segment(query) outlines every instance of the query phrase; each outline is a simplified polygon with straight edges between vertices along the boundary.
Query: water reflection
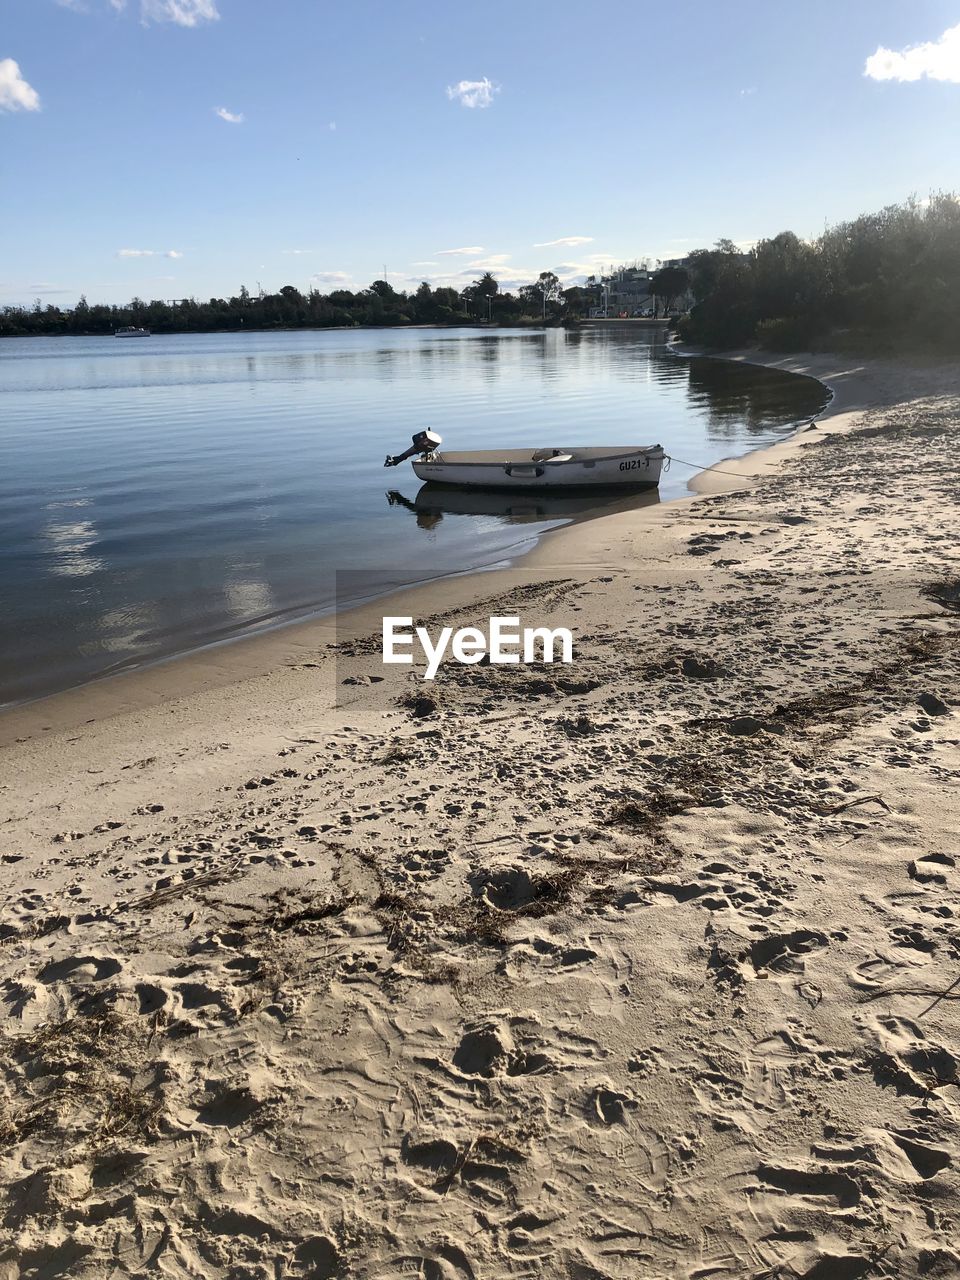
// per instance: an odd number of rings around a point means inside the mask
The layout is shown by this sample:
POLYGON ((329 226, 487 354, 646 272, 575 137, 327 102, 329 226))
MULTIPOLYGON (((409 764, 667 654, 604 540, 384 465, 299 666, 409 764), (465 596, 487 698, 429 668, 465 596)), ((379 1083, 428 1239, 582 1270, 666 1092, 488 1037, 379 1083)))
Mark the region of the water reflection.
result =
POLYGON ((461 489, 427 482, 423 484, 412 500, 395 489, 385 493, 389 506, 408 511, 416 517, 417 527, 429 531, 434 530, 445 516, 493 518, 508 524, 524 524, 581 520, 657 505, 661 500, 656 490, 625 495, 615 490, 590 494, 520 493, 474 489, 461 489))
POLYGON ((749 378, 743 378, 744 366, 710 358, 696 358, 676 361, 687 373, 687 392, 691 405, 706 416, 710 438, 720 441, 741 438, 744 432, 750 435, 769 434, 771 421, 780 416, 785 428, 815 416, 823 406, 823 386, 811 378, 800 378, 791 386, 789 403, 785 401, 782 380, 775 371, 753 368, 749 378))
POLYGON ((267 582, 250 579, 225 583, 224 592, 228 613, 240 623, 271 617, 276 610, 271 589, 267 582))
POLYGON ((99 535, 92 521, 87 520, 64 522, 49 522, 44 531, 44 536, 52 548, 50 567, 54 574, 66 578, 89 577, 104 569, 106 564, 99 557, 89 554, 90 549, 96 545, 99 535))

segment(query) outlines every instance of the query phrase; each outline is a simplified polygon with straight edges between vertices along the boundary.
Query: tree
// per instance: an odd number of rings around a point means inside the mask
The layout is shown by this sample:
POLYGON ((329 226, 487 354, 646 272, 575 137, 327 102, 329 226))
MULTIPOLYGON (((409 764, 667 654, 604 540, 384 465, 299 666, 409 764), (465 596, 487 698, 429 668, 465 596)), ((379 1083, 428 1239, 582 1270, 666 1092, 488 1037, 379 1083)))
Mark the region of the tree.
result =
POLYGON ((551 271, 541 272, 537 281, 545 302, 558 302, 562 295, 562 286, 559 277, 551 271))
POLYGON ((499 284, 493 275, 488 271, 461 292, 461 298, 468 313, 472 313, 480 319, 492 317, 492 300, 499 294, 499 284))
POLYGON ((540 274, 537 281, 520 289, 520 296, 532 314, 539 313, 545 321, 549 307, 557 310, 562 303, 562 286, 559 278, 554 272, 546 271, 540 274))
POLYGON ((813 246, 802 241, 792 232, 785 231, 770 239, 759 241, 753 255, 757 309, 761 319, 791 316, 815 303, 820 294, 820 265, 817 253, 813 246))
POLYGON ((672 310, 675 306, 678 298, 688 291, 690 283, 690 278, 686 269, 678 266, 666 266, 654 273, 650 280, 650 289, 655 298, 663 299, 665 312, 672 310))
POLYGON ((495 297, 499 292, 500 287, 498 282, 491 272, 487 271, 475 282, 474 287, 478 296, 487 297, 495 297))
POLYGON ((562 291, 565 316, 576 318, 584 316, 589 309, 593 302, 593 296, 587 288, 576 286, 572 286, 562 291))

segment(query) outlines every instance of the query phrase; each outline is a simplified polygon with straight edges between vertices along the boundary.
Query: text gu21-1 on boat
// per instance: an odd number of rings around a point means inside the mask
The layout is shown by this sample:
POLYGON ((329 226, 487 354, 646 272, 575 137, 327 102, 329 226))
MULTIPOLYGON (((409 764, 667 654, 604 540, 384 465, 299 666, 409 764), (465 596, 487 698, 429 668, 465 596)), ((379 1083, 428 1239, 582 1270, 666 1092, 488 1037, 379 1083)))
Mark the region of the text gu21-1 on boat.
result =
POLYGON ((440 451, 441 436, 425 429, 413 435, 413 444, 401 454, 387 456, 384 466, 393 467, 411 457, 413 471, 420 480, 462 488, 546 490, 591 489, 652 489, 658 486, 661 473, 669 459, 660 445, 481 450, 473 451, 440 451))

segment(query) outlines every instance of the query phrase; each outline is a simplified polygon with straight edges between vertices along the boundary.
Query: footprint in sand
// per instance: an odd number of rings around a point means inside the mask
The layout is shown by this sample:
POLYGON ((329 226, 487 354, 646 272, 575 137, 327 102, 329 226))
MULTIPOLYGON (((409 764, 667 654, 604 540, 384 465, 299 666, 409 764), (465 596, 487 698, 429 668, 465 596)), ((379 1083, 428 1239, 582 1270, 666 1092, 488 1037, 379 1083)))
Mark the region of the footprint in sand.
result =
POLYGON ((892 1131, 888 1138, 903 1155, 916 1176, 922 1181, 931 1180, 952 1164, 954 1158, 946 1150, 933 1145, 927 1140, 921 1141, 914 1131, 892 1131))
POLYGON ((197 1119, 199 1123, 212 1128, 237 1128, 250 1122, 267 1108, 272 1107, 279 1101, 278 1096, 267 1082, 216 1080, 207 1080, 206 1092, 197 1109, 197 1119))
POLYGON ((46 985, 65 981, 84 982, 101 982, 118 975, 122 969, 122 965, 116 958, 108 956, 101 957, 89 955, 83 956, 69 957, 60 961, 52 961, 43 966, 38 974, 38 980, 46 985))
POLYGON ((800 957, 829 944, 826 935, 818 931, 806 929, 799 929, 785 934, 772 934, 750 943, 746 952, 756 973, 766 970, 785 974, 804 972, 804 965, 800 957))
POLYGON ((489 1205, 504 1206, 516 1200, 515 1169, 525 1161, 525 1155, 518 1147, 501 1141, 492 1135, 485 1135, 459 1144, 443 1136, 417 1140, 406 1134, 401 1143, 400 1153, 402 1161, 420 1174, 418 1179, 435 1191, 446 1192, 457 1179, 469 1194, 489 1205))
POLYGON ((572 943, 556 941, 542 936, 534 935, 528 938, 522 939, 511 945, 499 968, 505 975, 515 978, 528 977, 535 971, 538 976, 554 980, 564 980, 568 974, 589 965, 598 959, 599 952, 587 943, 572 943))
POLYGON ((628 1112, 637 1109, 638 1101, 628 1094, 617 1089, 608 1082, 596 1086, 591 1090, 586 1106, 586 1116, 589 1122, 594 1124, 598 1122, 605 1126, 617 1124, 625 1126, 628 1122, 628 1112))
POLYGON ((403 878, 415 882, 429 881, 437 878, 445 871, 450 864, 450 855, 445 849, 419 849, 407 856, 402 863, 401 873, 403 878))
POLYGON ((2 987, 2 998, 7 1007, 7 1016, 17 1019, 25 1029, 33 1029, 45 1020, 49 1002, 49 995, 43 984, 6 979, 2 987))
POLYGON ((146 1016, 155 1014, 166 1007, 170 999, 170 994, 166 989, 155 983, 142 982, 137 984, 134 989, 134 993, 138 1001, 138 1014, 146 1016))
POLYGON ((921 884, 944 885, 948 884, 949 873, 955 869, 957 864, 956 858, 951 855, 935 852, 917 858, 908 864, 908 876, 921 884))
POLYGON ((847 1173, 827 1168, 801 1168, 784 1165, 762 1164, 755 1171, 765 1189, 777 1191, 787 1196, 818 1200, 833 1200, 838 1210, 853 1208, 860 1203, 863 1193, 860 1183, 847 1173))
POLYGON ((506 1019, 490 1017, 467 1024, 452 1058, 452 1065, 461 1075, 488 1078, 524 1076, 548 1071, 554 1066, 548 1055, 540 1051, 532 1037, 522 1033, 515 1037, 513 1030, 506 1019))

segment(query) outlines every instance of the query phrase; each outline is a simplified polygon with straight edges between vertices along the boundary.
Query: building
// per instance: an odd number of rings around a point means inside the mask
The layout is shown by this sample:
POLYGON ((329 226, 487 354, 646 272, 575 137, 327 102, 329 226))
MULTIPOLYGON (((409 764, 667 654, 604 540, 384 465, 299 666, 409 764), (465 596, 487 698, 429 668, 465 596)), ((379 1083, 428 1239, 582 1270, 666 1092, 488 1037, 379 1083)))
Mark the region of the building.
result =
POLYGON ((626 318, 636 316, 653 309, 653 299, 650 288, 651 272, 645 263, 618 267, 609 274, 602 274, 587 280, 585 287, 593 296, 594 300, 589 313, 591 318, 626 318))
MULTIPOLYGON (((654 269, 645 261, 612 269, 610 273, 591 277, 585 283, 585 289, 594 296, 589 312, 590 318, 632 318, 644 315, 664 314, 664 301, 652 293, 651 280, 658 270, 666 267, 689 268, 689 258, 678 258, 667 260, 658 260, 654 269)), ((687 311, 694 301, 692 295, 688 292, 674 301, 675 309, 687 311)))

